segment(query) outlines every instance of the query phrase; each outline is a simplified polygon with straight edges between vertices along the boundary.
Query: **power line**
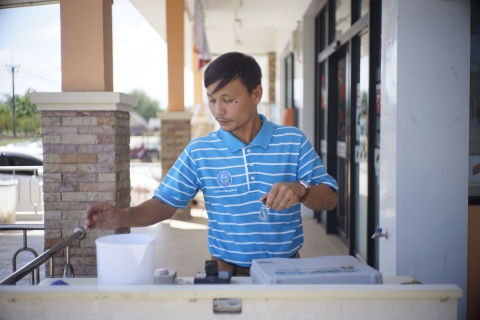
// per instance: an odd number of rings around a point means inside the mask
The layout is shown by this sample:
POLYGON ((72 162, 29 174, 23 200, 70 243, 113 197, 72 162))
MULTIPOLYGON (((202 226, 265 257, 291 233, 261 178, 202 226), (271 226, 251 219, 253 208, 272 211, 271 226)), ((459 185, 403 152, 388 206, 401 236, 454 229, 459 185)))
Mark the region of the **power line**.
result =
MULTIPOLYGON (((25 68, 23 70, 23 74, 29 75, 43 80, 49 81, 54 83, 58 83, 62 81, 60 80, 54 80, 47 78, 44 77, 31 72, 27 72, 24 70, 25 68)), ((22 76, 22 79, 28 79, 28 77, 26 77, 22 76)))
POLYGON ((15 99, 15 89, 14 82, 15 84, 14 75, 16 71, 18 73, 20 65, 13 65, 13 57, 12 59, 12 64, 8 65, 6 65, 7 69, 7 72, 11 72, 12 74, 12 99, 13 119, 13 134, 16 139, 16 118, 15 99))

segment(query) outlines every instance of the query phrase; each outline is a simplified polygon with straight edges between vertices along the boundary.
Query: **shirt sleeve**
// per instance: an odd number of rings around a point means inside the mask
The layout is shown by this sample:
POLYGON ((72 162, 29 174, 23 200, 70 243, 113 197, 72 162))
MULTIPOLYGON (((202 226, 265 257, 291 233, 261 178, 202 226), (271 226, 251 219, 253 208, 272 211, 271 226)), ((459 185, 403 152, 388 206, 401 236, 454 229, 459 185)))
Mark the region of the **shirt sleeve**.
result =
POLYGON ((313 147, 311 143, 305 135, 303 135, 301 147, 300 146, 299 164, 297 172, 297 180, 304 180, 308 183, 312 185, 326 184, 331 187, 334 191, 338 192, 338 185, 335 179, 330 175, 326 171, 322 161, 313 147))
POLYGON ((197 173, 197 169, 194 161, 189 152, 188 146, 182 153, 164 178, 158 188, 154 193, 153 197, 158 199, 171 207, 185 209, 188 204, 195 196, 200 188, 200 184, 197 173))

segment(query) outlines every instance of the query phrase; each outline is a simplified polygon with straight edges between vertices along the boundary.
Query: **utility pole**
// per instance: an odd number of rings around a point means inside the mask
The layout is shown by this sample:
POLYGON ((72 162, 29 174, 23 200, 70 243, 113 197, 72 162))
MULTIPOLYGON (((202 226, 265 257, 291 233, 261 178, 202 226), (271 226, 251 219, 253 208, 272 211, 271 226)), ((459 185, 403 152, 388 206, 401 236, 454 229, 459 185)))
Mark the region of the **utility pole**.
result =
POLYGON ((13 57, 12 59, 12 64, 8 65, 6 65, 7 69, 7 72, 11 72, 12 74, 12 99, 13 119, 13 135, 16 139, 16 118, 15 99, 14 79, 14 76, 15 72, 18 72, 20 66, 18 65, 13 65, 13 57))

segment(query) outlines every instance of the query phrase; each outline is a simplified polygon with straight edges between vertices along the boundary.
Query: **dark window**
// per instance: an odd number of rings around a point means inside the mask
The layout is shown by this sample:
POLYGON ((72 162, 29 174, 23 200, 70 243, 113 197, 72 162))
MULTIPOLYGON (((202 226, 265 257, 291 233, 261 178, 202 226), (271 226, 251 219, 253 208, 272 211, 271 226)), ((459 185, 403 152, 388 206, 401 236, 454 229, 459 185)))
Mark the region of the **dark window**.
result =
POLYGON ((43 165, 41 161, 25 156, 25 157, 10 155, 11 156, 7 156, 8 167, 9 166, 39 166, 43 165))
MULTIPOLYGON (((41 166, 43 165, 42 161, 32 158, 28 156, 10 155, 6 154, 2 154, 0 157, 0 166, 41 166)), ((25 171, 15 171, 15 174, 26 175, 32 175, 34 171, 30 170, 25 171)), ((13 174, 13 171, 5 171, 1 170, 0 174, 13 174)))

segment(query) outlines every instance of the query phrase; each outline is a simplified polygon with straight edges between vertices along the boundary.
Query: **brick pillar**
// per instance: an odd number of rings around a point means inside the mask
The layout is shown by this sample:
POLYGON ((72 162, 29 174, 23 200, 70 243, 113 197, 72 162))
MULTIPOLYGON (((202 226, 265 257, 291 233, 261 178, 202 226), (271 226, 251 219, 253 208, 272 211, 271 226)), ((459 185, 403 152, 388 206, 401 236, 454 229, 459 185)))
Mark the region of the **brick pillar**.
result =
POLYGON ((276 101, 275 87, 276 77, 276 53, 274 52, 269 52, 268 55, 268 95, 269 107, 264 110, 264 114, 268 119, 272 119, 272 107, 275 105, 276 101))
MULTIPOLYGON (((130 96, 111 92, 64 92, 60 93, 32 93, 32 101, 42 113, 43 132, 44 166, 45 251, 72 234, 75 227, 83 226, 86 209, 95 202, 104 201, 124 209, 130 205, 129 111, 136 105, 136 99, 130 96)), ((70 248, 71 261, 77 277, 94 277, 97 273, 95 239, 105 235, 131 232, 128 228, 109 231, 89 231, 85 238, 72 244, 70 248)), ((62 276, 65 259, 62 251, 54 258, 54 277, 62 276)), ((49 277, 49 261, 46 270, 49 277)))
MULTIPOLYGON (((160 133, 161 137, 161 154, 162 178, 166 175, 177 159, 191 140, 191 129, 190 122, 193 115, 189 112, 171 111, 173 112, 158 112, 157 115, 160 119, 161 123, 160 133)), ((191 217, 190 212, 190 206, 189 204, 185 210, 177 210, 175 217, 182 219, 187 219, 191 217)))
POLYGON ((276 71, 276 53, 274 52, 269 52, 268 55, 268 79, 269 87, 268 96, 269 102, 273 104, 276 100, 275 91, 276 71))

